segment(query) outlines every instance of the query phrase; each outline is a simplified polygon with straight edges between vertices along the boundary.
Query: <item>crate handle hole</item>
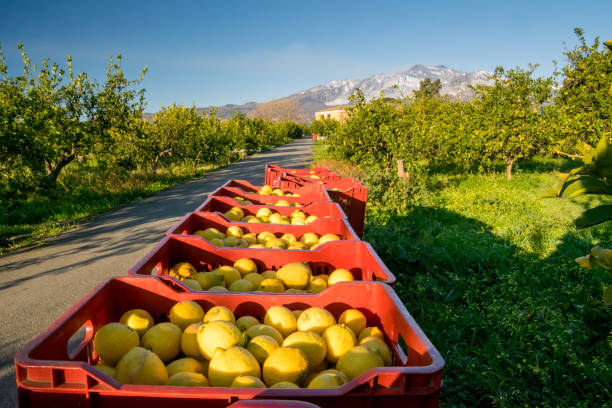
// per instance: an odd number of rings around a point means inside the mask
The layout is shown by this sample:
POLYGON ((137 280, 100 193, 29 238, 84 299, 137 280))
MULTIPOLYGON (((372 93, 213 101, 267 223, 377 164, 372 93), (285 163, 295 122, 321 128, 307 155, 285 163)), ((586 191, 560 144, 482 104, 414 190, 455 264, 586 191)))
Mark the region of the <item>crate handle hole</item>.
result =
POLYGON ((72 360, 76 359, 83 350, 88 346, 91 341, 93 337, 93 325, 90 319, 80 327, 80 328, 76 330, 68 340, 66 349, 68 357, 72 360))
POLYGON ((161 274, 162 268, 161 263, 157 263, 151 270, 151 271, 150 275, 155 276, 157 276, 161 274))

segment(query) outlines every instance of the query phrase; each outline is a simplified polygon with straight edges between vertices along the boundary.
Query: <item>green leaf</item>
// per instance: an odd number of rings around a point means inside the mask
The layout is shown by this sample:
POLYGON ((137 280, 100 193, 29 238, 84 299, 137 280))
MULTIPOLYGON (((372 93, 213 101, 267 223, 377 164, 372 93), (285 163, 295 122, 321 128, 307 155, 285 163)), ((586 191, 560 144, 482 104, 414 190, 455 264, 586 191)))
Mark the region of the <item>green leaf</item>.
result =
POLYGON ((584 175, 586 176, 581 176, 564 183, 559 192, 559 196, 563 196, 573 198, 585 194, 601 194, 612 195, 612 186, 597 178, 584 175))
POLYGON ((602 223, 611 219, 612 219, 612 205, 603 205, 590 209, 584 212, 575 222, 576 228, 581 229, 602 223))
POLYGON ((611 306, 612 304, 612 286, 605 286, 604 284, 603 289, 603 301, 606 306, 611 306))

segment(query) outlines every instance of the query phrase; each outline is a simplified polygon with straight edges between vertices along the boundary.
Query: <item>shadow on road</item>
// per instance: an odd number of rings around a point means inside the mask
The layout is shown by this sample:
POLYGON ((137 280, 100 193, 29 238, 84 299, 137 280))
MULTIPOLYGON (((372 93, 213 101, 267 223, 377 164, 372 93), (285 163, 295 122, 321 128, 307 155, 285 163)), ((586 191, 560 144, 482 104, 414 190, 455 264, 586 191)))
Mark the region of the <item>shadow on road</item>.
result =
POLYGON ((176 221, 202 203, 211 192, 230 179, 245 179, 256 185, 263 185, 265 164, 272 163, 285 167, 306 168, 312 159, 312 141, 304 138, 266 152, 255 155, 217 170, 202 177, 168 189, 155 195, 102 215, 70 231, 48 240, 49 245, 16 253, 10 253, 0 259, 0 319, 3 329, 0 333, 0 408, 17 406, 13 358, 18 348, 42 331, 89 290, 101 281, 113 276, 125 276, 129 268, 138 262, 176 221), (23 320, 13 318, 15 310, 22 311, 23 320))

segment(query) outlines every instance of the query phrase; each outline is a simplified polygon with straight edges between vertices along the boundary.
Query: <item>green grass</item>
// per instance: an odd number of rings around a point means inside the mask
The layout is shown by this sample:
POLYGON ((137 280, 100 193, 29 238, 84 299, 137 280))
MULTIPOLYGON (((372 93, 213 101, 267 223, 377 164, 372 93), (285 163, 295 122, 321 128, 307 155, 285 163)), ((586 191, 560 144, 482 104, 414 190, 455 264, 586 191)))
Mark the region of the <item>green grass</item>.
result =
POLYGON ((612 399, 612 351, 604 339, 595 337, 584 325, 581 307, 592 299, 601 299, 601 284, 609 278, 602 271, 581 269, 573 259, 587 253, 594 244, 610 247, 612 239, 611 223, 581 231, 575 231, 572 221, 592 200, 574 201, 538 198, 556 179, 557 172, 577 165, 563 160, 537 159, 519 165, 512 180, 508 182, 501 174, 483 175, 455 174, 444 172, 424 174, 409 180, 394 181, 389 177, 368 174, 365 178, 370 190, 364 239, 369 241, 398 278, 396 290, 410 312, 446 360, 441 407, 558 407, 610 406, 612 399))
POLYGON ((159 169, 156 175, 147 171, 107 171, 94 167, 87 167, 74 163, 67 167, 59 180, 63 188, 59 187, 55 196, 32 194, 21 202, 3 203, 0 207, 0 254, 4 251, 34 244, 40 240, 71 228, 92 216, 114 209, 123 204, 147 197, 167 188, 192 178, 200 177, 219 166, 210 165, 199 167, 183 165, 173 165, 159 169))

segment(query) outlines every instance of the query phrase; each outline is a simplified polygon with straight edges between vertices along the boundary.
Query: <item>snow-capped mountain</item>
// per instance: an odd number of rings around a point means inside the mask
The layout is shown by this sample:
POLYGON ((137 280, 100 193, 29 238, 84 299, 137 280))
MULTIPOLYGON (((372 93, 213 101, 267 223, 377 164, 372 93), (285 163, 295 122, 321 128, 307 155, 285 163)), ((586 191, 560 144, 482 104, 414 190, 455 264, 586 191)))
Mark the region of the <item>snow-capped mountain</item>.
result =
POLYGON ((418 89, 422 80, 429 78, 433 81, 440 79, 442 87, 441 94, 450 96, 451 98, 464 100, 471 98, 473 94, 468 85, 486 84, 490 83, 489 77, 491 73, 480 70, 468 73, 451 69, 441 65, 434 66, 415 65, 405 71, 390 73, 376 74, 366 78, 352 80, 334 81, 293 94, 288 97, 303 100, 317 101, 327 106, 347 104, 349 96, 358 88, 362 90, 367 100, 379 97, 381 92, 384 91, 384 96, 395 98, 411 95, 412 91, 418 89), (399 86, 397 90, 394 85, 399 86))
MULTIPOLYGON (((362 90, 367 100, 379 97, 384 90, 384 96, 394 98, 410 96, 413 90, 419 89, 421 80, 429 78, 433 81, 440 79, 442 87, 441 94, 450 96, 453 100, 468 100, 472 98, 473 92, 467 85, 493 84, 489 78, 492 74, 482 70, 473 71, 468 73, 448 68, 442 65, 431 66, 415 65, 402 72, 376 74, 366 78, 347 80, 335 80, 288 96, 280 99, 288 99, 297 101, 297 109, 299 113, 295 119, 304 122, 311 122, 314 118, 314 112, 333 106, 348 104, 350 95, 358 88, 362 90)), ((227 105, 218 107, 218 115, 227 119, 238 110, 242 113, 257 116, 257 103, 250 102, 243 105, 227 105)))

